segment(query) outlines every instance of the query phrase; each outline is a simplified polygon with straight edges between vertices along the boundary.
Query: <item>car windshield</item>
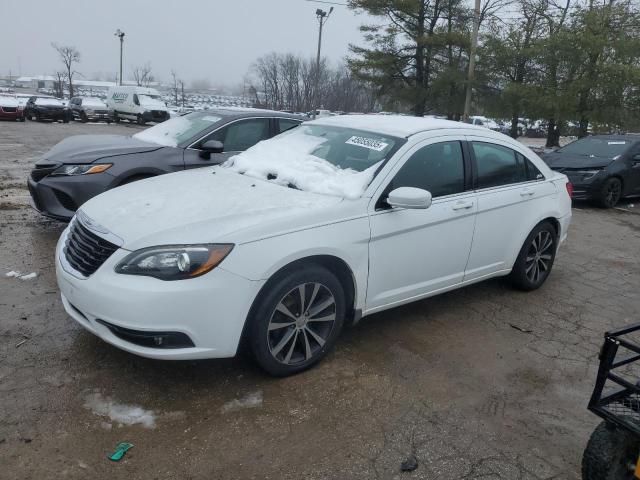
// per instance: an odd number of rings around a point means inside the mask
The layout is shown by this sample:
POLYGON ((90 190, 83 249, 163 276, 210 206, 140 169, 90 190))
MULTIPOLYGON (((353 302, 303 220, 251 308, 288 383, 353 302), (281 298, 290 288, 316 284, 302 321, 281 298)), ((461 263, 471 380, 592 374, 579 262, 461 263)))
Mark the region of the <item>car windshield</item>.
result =
POLYGON ((618 156, 625 152, 630 147, 633 142, 629 140, 614 138, 606 138, 588 137, 573 142, 558 150, 558 152, 586 156, 590 156, 608 158, 613 158, 618 156))
POLYGON ((93 97, 82 98, 82 105, 84 106, 97 107, 104 107, 106 106, 104 102, 101 99, 93 97))
POLYGON ((139 102, 142 106, 153 107, 166 107, 160 96, 156 95, 139 94, 138 96, 139 102))
POLYGON ((65 105, 59 100, 54 98, 36 98, 35 103, 36 105, 51 106, 61 106, 65 105))
POLYGON ((303 124, 272 139, 260 142, 246 151, 229 159, 224 166, 246 175, 305 191, 351 198, 360 197, 375 175, 379 167, 396 151, 403 140, 397 138, 375 133, 347 128, 314 124, 303 124))
POLYGON ((154 126, 132 136, 140 140, 165 146, 175 147, 197 135, 220 121, 222 117, 210 113, 198 112, 179 117, 176 117, 154 126))

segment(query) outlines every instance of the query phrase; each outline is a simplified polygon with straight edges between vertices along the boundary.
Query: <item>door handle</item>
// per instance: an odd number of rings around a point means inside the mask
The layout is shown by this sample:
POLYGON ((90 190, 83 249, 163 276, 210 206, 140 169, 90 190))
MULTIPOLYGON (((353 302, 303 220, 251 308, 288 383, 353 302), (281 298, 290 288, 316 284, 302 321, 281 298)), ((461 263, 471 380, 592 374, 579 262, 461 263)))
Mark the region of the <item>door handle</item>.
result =
POLYGON ((457 203, 453 205, 452 209, 458 211, 456 210, 460 210, 469 209, 473 207, 473 202, 457 202, 457 203))
POLYGON ((520 196, 522 197, 526 197, 534 195, 534 190, 527 189, 520 191, 520 196))

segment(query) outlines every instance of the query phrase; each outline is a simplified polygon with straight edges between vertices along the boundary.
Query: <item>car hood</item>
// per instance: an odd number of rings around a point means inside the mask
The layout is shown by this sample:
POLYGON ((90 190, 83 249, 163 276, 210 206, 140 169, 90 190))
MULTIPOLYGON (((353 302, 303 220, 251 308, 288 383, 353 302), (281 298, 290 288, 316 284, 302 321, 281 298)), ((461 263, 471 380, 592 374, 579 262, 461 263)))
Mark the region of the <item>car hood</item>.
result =
POLYGON ((110 190, 88 201, 81 209, 91 220, 123 240, 123 248, 131 250, 157 245, 211 243, 242 243, 336 218, 334 208, 342 202, 343 198, 300 191, 242 175, 221 167, 209 167, 154 177, 110 190))
POLYGON ((114 135, 78 135, 67 138, 60 142, 44 155, 38 164, 62 163, 71 164, 88 164, 102 158, 120 155, 153 151, 164 147, 159 145, 142 141, 130 136, 114 135))
POLYGON ((598 157, 592 157, 580 155, 568 154, 561 152, 550 152, 543 155, 542 158, 549 167, 553 169, 559 169, 598 168, 604 168, 614 160, 610 158, 598 157))

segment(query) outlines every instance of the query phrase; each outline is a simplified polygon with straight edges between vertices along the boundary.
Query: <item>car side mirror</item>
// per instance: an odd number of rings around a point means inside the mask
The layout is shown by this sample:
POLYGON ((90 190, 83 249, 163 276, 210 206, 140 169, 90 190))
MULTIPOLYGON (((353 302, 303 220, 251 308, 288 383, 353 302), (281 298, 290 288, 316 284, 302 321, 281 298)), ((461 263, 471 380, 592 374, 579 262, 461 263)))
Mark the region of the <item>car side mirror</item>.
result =
POLYGON ((222 142, 215 140, 208 140, 201 145, 200 150, 201 150, 200 157, 206 159, 210 159, 211 153, 222 153, 224 150, 224 146, 222 142))
POLYGON ((391 207, 413 209, 425 209, 430 207, 432 202, 432 196, 430 192, 426 190, 412 187, 400 187, 391 191, 388 196, 387 202, 391 207))

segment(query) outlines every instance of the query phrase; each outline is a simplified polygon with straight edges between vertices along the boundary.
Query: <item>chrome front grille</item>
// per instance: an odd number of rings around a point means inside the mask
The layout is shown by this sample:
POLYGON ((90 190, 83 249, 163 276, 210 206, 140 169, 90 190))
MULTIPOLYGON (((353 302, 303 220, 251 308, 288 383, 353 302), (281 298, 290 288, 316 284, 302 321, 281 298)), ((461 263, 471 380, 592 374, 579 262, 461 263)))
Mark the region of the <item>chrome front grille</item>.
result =
POLYGON ((71 227, 65 244, 64 251, 66 259, 73 268, 87 277, 93 274, 119 247, 95 234, 81 224, 76 217, 71 227))

